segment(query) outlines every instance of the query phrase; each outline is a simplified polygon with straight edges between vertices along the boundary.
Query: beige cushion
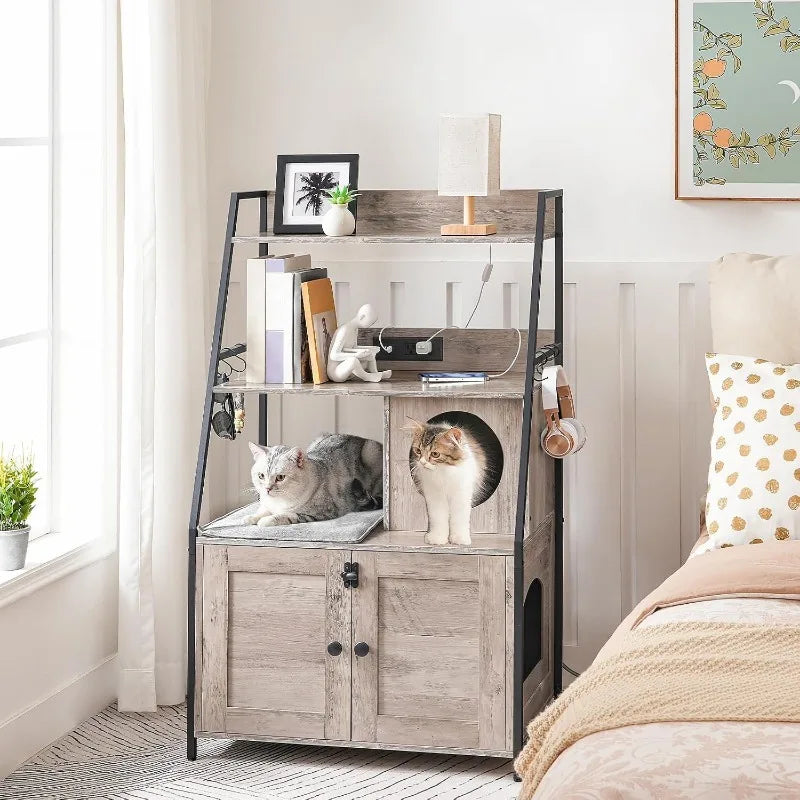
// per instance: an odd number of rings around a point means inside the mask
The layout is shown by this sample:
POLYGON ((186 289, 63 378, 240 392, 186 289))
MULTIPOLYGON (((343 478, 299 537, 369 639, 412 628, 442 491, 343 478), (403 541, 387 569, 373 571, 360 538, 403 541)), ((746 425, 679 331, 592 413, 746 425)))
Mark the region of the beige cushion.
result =
POLYGON ((800 363, 800 256, 770 256, 740 253, 726 255, 710 266, 710 306, 713 337, 713 348, 715 352, 757 357, 784 364, 800 363))

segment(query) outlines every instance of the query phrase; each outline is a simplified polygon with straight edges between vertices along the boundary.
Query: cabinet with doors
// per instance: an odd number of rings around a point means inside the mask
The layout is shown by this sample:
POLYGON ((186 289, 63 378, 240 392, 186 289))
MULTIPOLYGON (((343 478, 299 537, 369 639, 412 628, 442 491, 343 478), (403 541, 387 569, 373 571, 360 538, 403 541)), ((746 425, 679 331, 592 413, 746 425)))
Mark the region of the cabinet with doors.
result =
MULTIPOLYGON (((311 385, 226 383, 214 386, 215 367, 228 351, 220 345, 234 243, 257 242, 263 255, 272 240, 308 241, 310 237, 234 236, 240 199, 259 199, 265 224, 269 192, 239 193, 232 197, 190 526, 189 706, 187 754, 195 758, 197 736, 489 755, 511 757, 521 750, 525 725, 561 687, 562 465, 545 457, 537 444, 543 423, 536 371, 561 353, 561 191, 539 192, 504 192, 492 214, 506 226, 492 241, 534 242, 529 331, 394 329, 387 336, 442 337, 441 370, 499 372, 519 356, 504 376, 484 383, 426 387, 416 376, 428 363, 378 363, 381 369, 394 368, 391 381, 311 385), (259 441, 266 442, 266 398, 271 394, 309 393, 320 397, 380 396, 384 404, 384 525, 358 544, 217 538, 199 525, 214 393, 239 392, 259 402, 259 441), (409 475, 410 437, 401 431, 408 417, 430 421, 450 420, 469 427, 492 451, 492 480, 472 512, 471 545, 427 545, 425 504, 409 475), (536 330, 543 239, 556 239, 555 331, 536 330)), ((392 224, 427 225, 419 208, 451 199, 424 192, 363 192, 359 200, 359 235, 349 241, 452 242, 428 230, 381 231, 392 224)), ((378 331, 361 331, 360 342, 374 344, 378 331)))

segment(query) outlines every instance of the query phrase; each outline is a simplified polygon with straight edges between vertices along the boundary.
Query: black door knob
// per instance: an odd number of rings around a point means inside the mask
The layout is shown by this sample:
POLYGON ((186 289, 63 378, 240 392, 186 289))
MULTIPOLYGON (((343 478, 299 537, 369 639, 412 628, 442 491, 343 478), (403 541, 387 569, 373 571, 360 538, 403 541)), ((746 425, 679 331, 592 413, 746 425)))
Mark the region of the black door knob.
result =
POLYGON ((343 648, 340 642, 335 641, 328 644, 327 648, 327 652, 332 656, 339 656, 342 652, 343 648))
POLYGON ((362 657, 367 655, 369 651, 369 647, 367 643, 363 642, 358 642, 354 647, 354 652, 357 656, 362 657))

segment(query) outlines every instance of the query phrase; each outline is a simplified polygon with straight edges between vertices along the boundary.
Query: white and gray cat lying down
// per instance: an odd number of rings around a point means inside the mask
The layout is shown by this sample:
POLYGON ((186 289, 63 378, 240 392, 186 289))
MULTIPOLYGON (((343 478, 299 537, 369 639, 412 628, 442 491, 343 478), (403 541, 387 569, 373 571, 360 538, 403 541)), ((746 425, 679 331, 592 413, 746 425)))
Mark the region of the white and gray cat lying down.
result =
POLYGON ((256 524, 263 527, 336 519, 350 512, 378 509, 382 507, 383 484, 382 475, 383 448, 379 442, 351 435, 323 434, 313 441, 304 452, 301 448, 282 445, 266 447, 250 443, 254 461, 251 472, 253 486, 259 496, 260 504, 256 513, 245 520, 245 524, 256 524))

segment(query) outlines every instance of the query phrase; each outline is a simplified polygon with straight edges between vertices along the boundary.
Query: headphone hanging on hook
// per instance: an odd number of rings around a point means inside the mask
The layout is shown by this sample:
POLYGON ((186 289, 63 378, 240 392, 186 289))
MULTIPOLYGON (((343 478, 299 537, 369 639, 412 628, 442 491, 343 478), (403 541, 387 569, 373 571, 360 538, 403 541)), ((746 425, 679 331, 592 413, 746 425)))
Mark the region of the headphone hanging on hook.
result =
POLYGON ((575 418, 575 402, 563 366, 555 365, 544 368, 542 375, 541 393, 546 426, 542 432, 540 441, 543 450, 551 457, 560 459, 577 452, 585 445, 587 437, 586 428, 575 418))

